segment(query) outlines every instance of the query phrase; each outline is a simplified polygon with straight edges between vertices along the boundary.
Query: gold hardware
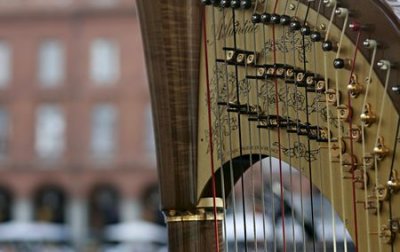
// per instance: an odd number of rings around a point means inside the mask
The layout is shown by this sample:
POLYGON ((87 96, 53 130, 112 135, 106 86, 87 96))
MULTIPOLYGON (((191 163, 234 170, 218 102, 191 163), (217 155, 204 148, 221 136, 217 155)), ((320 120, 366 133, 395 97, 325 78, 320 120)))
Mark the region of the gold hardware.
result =
POLYGON ((384 243, 388 244, 392 244, 394 240, 395 236, 395 234, 392 230, 390 226, 391 225, 382 225, 379 236, 383 241, 384 243))
POLYGON ((374 114, 371 109, 371 105, 370 104, 366 104, 360 118, 361 118, 361 120, 364 124, 364 125, 368 127, 369 126, 373 123, 375 122, 376 118, 374 114))
MULTIPOLYGON (((340 96, 340 93, 338 91, 337 93, 335 89, 329 89, 326 91, 326 95, 328 103, 334 106, 337 104, 337 94, 339 94, 339 95, 340 96)), ((340 99, 340 97, 339 97, 339 101, 340 99)))
POLYGON ((286 70, 286 77, 288 78, 292 78, 294 75, 294 70, 290 68, 286 70))
POLYGON ((366 154, 363 158, 364 160, 364 164, 366 169, 370 169, 374 168, 375 164, 374 156, 370 154, 366 154))
POLYGON ((218 212, 215 219, 213 208, 214 208, 214 198, 200 198, 199 202, 195 211, 194 212, 190 211, 184 211, 168 210, 165 216, 166 222, 183 222, 206 221, 213 221, 215 220, 222 221, 224 217, 220 210, 223 208, 223 202, 221 198, 215 198, 215 206, 218 212))
POLYGON ((363 89, 362 85, 358 83, 357 78, 355 74, 353 74, 351 78, 350 82, 347 87, 347 88, 350 94, 353 98, 356 98, 363 90, 363 89))
POLYGON ((342 162, 341 164, 345 172, 352 172, 355 168, 357 165, 357 160, 356 156, 346 153, 342 155, 342 162))
POLYGON ((308 76, 306 79, 306 84, 308 85, 312 85, 314 82, 314 76, 308 76))
POLYGON ((246 62, 248 65, 252 65, 255 64, 255 55, 253 54, 249 54, 247 57, 246 62))
POLYGON ((350 135, 351 139, 356 142, 360 142, 362 140, 361 127, 356 125, 353 125, 351 130, 350 135))
POLYGON ((351 119, 352 113, 352 109, 350 108, 346 105, 342 104, 337 107, 338 117, 340 120, 345 121, 349 121, 351 119))
POLYGON ((369 180, 368 173, 364 173, 363 169, 356 169, 353 171, 354 175, 354 181, 353 181, 355 185, 358 189, 365 189, 365 185, 368 185, 369 180))
POLYGON ((368 200, 365 204, 365 209, 371 214, 372 214, 376 215, 381 208, 382 203, 380 202, 382 201, 376 201, 375 197, 368 196, 369 199, 368 200))
POLYGON ((226 60, 229 61, 233 60, 233 58, 235 54, 236 53, 232 50, 230 50, 226 52, 226 60))
POLYGON ((280 67, 280 69, 279 67, 276 71, 276 75, 280 77, 283 77, 285 72, 285 69, 280 67))
POLYGON ((274 75, 275 74, 275 70, 277 70, 273 67, 271 67, 267 69, 267 74, 270 75, 274 75))
POLYGON ((265 73, 265 68, 264 67, 261 67, 257 68, 257 76, 259 77, 263 77, 265 73))
POLYGON ((376 146, 374 147, 373 151, 378 160, 382 160, 389 152, 389 150, 384 144, 384 139, 381 135, 380 137, 378 137, 376 146))
POLYGON ((325 90, 325 81, 323 80, 319 80, 316 84, 316 88, 317 92, 324 92, 325 90))
POLYGON ((337 143, 331 143, 331 147, 330 149, 332 157, 337 158, 339 158, 341 154, 345 153, 346 149, 345 141, 341 140, 342 141, 342 145, 341 146, 337 143))
POLYGON ((375 188, 375 192, 376 196, 379 201, 384 201, 388 199, 389 197, 389 195, 387 187, 383 185, 377 185, 375 188))
POLYGON ((304 81, 305 76, 304 73, 301 72, 297 74, 296 79, 297 82, 301 82, 304 81))
POLYGON ((239 63, 243 63, 245 58, 245 54, 241 53, 239 53, 236 58, 236 62, 239 63))
POLYGON ((392 177, 387 183, 388 188, 392 190, 394 192, 396 192, 400 190, 400 178, 399 180, 397 170, 393 170, 392 173, 392 177))

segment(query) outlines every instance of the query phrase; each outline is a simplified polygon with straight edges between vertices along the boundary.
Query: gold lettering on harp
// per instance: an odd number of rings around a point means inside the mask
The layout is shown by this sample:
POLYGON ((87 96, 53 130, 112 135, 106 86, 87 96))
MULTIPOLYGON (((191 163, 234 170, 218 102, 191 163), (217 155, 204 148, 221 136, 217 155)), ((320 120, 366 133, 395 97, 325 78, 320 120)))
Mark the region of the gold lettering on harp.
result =
MULTIPOLYGON (((258 31, 260 27, 256 25, 252 25, 254 24, 249 20, 245 20, 244 22, 240 21, 235 21, 235 25, 232 17, 231 17, 224 22, 223 17, 217 22, 216 29, 216 35, 215 37, 217 41, 223 40, 234 36, 234 31, 238 35, 249 34, 253 34, 253 33, 258 31)), ((210 45, 214 44, 214 40, 209 40, 208 43, 210 45)))

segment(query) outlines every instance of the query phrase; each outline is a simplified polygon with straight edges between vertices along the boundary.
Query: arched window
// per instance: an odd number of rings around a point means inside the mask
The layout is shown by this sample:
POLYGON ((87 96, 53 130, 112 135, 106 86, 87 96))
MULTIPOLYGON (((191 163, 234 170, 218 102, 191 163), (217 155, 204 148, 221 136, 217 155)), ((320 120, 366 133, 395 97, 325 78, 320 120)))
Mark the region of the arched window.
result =
POLYGON ((38 189, 34 196, 34 208, 35 210, 34 217, 36 221, 40 221, 56 223, 61 223, 59 224, 65 223, 65 195, 64 191, 60 188, 56 186, 44 186, 38 189))
POLYGON ((6 222, 11 220, 11 209, 13 198, 11 192, 7 189, 3 187, 0 187, 0 222, 6 222))
POLYGON ((94 232, 101 231, 104 226, 118 223, 120 219, 119 212, 119 195, 116 189, 111 186, 104 185, 100 185, 95 187, 91 192, 89 198, 90 226, 94 232))

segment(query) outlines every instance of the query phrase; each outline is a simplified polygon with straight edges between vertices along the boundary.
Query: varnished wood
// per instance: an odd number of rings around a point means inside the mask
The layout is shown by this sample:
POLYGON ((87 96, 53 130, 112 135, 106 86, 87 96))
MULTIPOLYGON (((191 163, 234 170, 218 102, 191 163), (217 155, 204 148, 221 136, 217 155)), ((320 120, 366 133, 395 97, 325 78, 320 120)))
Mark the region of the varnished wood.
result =
POLYGON ((188 211, 195 208, 197 203, 196 181, 197 161, 197 125, 199 74, 199 63, 201 40, 201 32, 200 2, 196 0, 137 0, 144 41, 145 52, 151 95, 157 151, 157 159, 161 190, 162 208, 166 210, 183 210, 188 211))

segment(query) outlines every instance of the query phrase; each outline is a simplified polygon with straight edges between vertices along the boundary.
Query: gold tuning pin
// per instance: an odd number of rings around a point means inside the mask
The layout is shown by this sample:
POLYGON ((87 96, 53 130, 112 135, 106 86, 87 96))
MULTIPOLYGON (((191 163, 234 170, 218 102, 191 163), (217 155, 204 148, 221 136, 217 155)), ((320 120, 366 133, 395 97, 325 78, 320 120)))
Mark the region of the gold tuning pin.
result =
POLYGON ((379 136, 377 140, 376 146, 374 147, 373 151, 375 155, 378 160, 382 160, 389 152, 389 150, 384 144, 384 138, 381 136, 379 136))
POLYGON ((375 163, 374 156, 371 154, 367 153, 363 158, 364 159, 363 163, 366 169, 373 169, 375 165, 375 163))
POLYGON ((400 179, 398 177, 397 171, 395 170, 392 171, 392 176, 390 180, 387 183, 388 188, 392 190, 392 192, 396 192, 400 190, 400 179))
POLYGON ((351 78, 350 82, 347 87, 349 94, 350 92, 351 97, 356 98, 363 90, 363 89, 362 85, 358 83, 357 78, 357 77, 354 73, 351 78))
POLYGON ((337 107, 338 118, 342 121, 350 121, 350 120, 352 116, 352 109, 346 105, 342 104, 338 106, 337 107))
POLYGON ((383 242, 387 244, 391 244, 394 242, 395 236, 395 232, 391 228, 390 224, 388 225, 385 224, 384 226, 383 224, 378 232, 369 232, 370 235, 378 235, 380 239, 382 239, 383 242))
POLYGON ((340 93, 335 90, 337 89, 328 89, 326 92, 326 98, 329 104, 333 106, 336 106, 337 104, 337 95, 339 95, 339 101, 340 99, 340 93))
POLYGON ((384 201, 388 199, 389 198, 389 194, 387 186, 381 185, 377 185, 375 188, 375 194, 378 200, 380 201, 384 201))
POLYGON ((369 126, 373 123, 375 122, 376 118, 374 114, 371 109, 371 105, 370 104, 366 104, 364 108, 363 112, 360 117, 362 122, 364 123, 364 125, 368 127, 369 126))

